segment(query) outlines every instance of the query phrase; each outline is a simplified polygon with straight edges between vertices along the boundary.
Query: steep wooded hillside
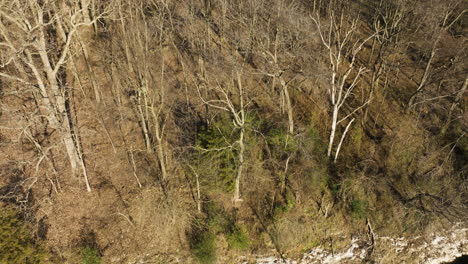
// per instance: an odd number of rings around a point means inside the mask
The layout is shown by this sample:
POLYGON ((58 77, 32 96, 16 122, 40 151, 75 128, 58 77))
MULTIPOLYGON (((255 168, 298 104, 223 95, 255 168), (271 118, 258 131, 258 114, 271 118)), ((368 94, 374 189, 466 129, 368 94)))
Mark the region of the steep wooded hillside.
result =
POLYGON ((369 0, 188 0, 0 0, 0 217, 0 247, 0 263, 168 263, 235 263, 240 255, 247 258, 273 250, 279 255, 297 256, 317 246, 330 246, 332 251, 344 247, 352 235, 369 233, 368 261, 380 259, 374 252, 374 235, 411 236, 444 228, 455 222, 466 223, 468 198, 467 171, 468 152, 466 103, 467 75, 467 6, 465 1, 369 0))

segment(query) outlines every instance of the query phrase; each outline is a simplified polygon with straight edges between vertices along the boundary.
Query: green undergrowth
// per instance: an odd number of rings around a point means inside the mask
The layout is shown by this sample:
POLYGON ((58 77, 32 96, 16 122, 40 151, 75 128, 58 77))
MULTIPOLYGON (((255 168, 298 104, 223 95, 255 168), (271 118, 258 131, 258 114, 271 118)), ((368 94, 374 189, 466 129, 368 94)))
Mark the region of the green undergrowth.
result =
POLYGON ((351 215, 354 217, 352 218, 360 219, 365 218, 367 215, 368 202, 365 200, 355 199, 351 201, 350 205, 351 215))
POLYGON ((247 249, 250 247, 251 243, 248 230, 246 226, 238 223, 235 215, 226 211, 218 205, 213 202, 207 202, 204 208, 204 215, 194 219, 192 223, 192 230, 189 235, 190 239, 190 247, 193 255, 198 262, 204 264, 216 263, 217 257, 217 245, 220 240, 220 237, 225 236, 229 250, 238 251, 242 251, 247 249))
POLYGON ((195 232, 192 235, 190 240, 191 250, 195 258, 199 263, 206 264, 215 263, 216 259, 216 246, 215 242, 216 238, 215 234, 205 227, 200 223, 196 223, 202 226, 196 228, 195 232))
POLYGON ((100 264, 102 263, 101 258, 97 249, 88 245, 87 245, 80 247, 81 264, 100 264))
POLYGON ((35 240, 25 224, 23 222, 17 211, 11 208, 3 207, 0 210, 0 264, 10 264, 15 263, 28 264, 45 263, 46 257, 47 256, 45 252, 39 244, 35 242, 35 240))
POLYGON ((193 156, 191 163, 197 170, 201 174, 206 175, 202 180, 203 185, 211 189, 219 189, 224 192, 231 192, 234 188, 234 180, 236 168, 236 150, 234 145, 235 139, 235 130, 233 124, 228 119, 228 117, 223 117, 208 126, 202 126, 197 133, 197 138, 195 148, 197 151, 193 156))

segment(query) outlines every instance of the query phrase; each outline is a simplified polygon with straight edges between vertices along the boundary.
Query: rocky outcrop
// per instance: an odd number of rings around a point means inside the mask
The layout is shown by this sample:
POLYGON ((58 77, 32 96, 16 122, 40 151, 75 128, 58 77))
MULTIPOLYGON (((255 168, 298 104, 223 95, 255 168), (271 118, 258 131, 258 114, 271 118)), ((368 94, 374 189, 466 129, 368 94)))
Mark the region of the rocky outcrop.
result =
POLYGON ((467 226, 459 223, 448 229, 440 231, 428 236, 417 236, 412 238, 375 236, 375 241, 374 245, 368 242, 369 238, 353 238, 349 246, 344 250, 335 252, 322 248, 316 248, 304 254, 300 260, 282 259, 278 257, 270 256, 259 257, 255 260, 257 264, 313 264, 319 263, 323 264, 346 263, 365 263, 369 262, 382 263, 415 263, 436 264, 450 262, 463 255, 468 255, 468 239, 467 241, 468 230, 467 226))

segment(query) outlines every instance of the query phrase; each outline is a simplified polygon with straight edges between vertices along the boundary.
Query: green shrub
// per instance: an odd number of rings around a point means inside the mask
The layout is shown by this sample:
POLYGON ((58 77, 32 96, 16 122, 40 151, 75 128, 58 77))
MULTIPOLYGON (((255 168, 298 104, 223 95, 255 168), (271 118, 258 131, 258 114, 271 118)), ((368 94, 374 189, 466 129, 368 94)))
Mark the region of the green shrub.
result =
POLYGON ((232 125, 226 120, 222 120, 211 125, 200 129, 197 135, 196 148, 200 150, 194 158, 192 164, 196 165, 203 174, 209 176, 205 179, 204 186, 215 186, 220 188, 224 191, 231 192, 234 188, 234 179, 236 168, 236 156, 235 149, 228 147, 236 140, 231 138, 233 129, 232 125))
POLYGON ((16 211, 12 209, 2 207, 0 211, 0 264, 22 263, 29 264, 44 263, 46 255, 39 245, 37 245, 18 215, 16 211))
POLYGON ((226 212, 220 205, 212 201, 211 201, 204 204, 203 210, 205 214, 205 217, 195 218, 192 223, 192 230, 189 237, 191 251, 195 258, 199 263, 208 264, 216 262, 216 243, 217 235, 225 235, 229 248, 235 250, 244 250, 250 247, 251 243, 247 229, 245 226, 237 224, 235 214, 226 212))
POLYGON ((101 258, 97 249, 93 247, 89 246, 83 246, 80 250, 81 260, 81 264, 101 264, 101 258))
POLYGON ((320 191, 326 189, 329 184, 330 179, 329 177, 328 170, 325 166, 317 165, 317 167, 316 167, 311 170, 310 177, 310 185, 313 186, 317 187, 320 191))
POLYGON ((227 235, 227 239, 229 247, 229 248, 237 250, 244 250, 248 248, 249 248, 250 244, 249 235, 248 237, 247 227, 243 226, 234 225, 229 231, 227 235))
POLYGON ((267 135, 267 141, 271 148, 274 149, 283 150, 277 152, 281 152, 283 151, 289 153, 294 152, 298 150, 298 145, 294 138, 284 129, 276 128, 278 129, 272 129, 267 135))
POLYGON ((208 264, 215 263, 216 259, 216 245, 215 247, 216 236, 210 230, 206 230, 197 234, 196 237, 193 237, 191 243, 191 249, 193 254, 199 263, 208 264))
POLYGON ((358 123, 352 128, 349 134, 350 141, 349 145, 352 146, 353 146, 353 148, 349 148, 348 151, 355 152, 357 151, 359 154, 364 136, 364 132, 360 124, 358 123))
POLYGON ((296 204, 296 202, 295 198, 291 192, 287 190, 286 191, 279 200, 278 198, 273 205, 273 211, 271 216, 271 220, 276 221, 280 220, 283 216, 295 208, 296 204))
POLYGON ((222 131, 227 129, 222 123, 217 123, 210 126, 201 128, 197 135, 196 145, 205 149, 209 149, 225 147, 231 140, 229 138, 229 131, 222 131))
POLYGON ((207 222, 207 227, 211 233, 217 234, 220 233, 224 234, 227 238, 228 244, 231 249, 242 250, 247 248, 250 246, 250 242, 246 226, 236 224, 236 220, 234 215, 227 212, 217 204, 211 202, 206 204, 205 211, 208 217, 207 222))
POLYGON ((313 147, 315 153, 320 155, 326 157, 327 149, 327 141, 323 139, 323 138, 318 128, 315 127, 312 123, 307 130, 307 134, 308 138, 312 141, 313 147))
POLYGON ((355 199, 353 200, 352 201, 350 206, 351 208, 351 214, 353 217, 358 219, 363 218, 367 216, 367 211, 368 205, 367 201, 363 200, 355 199))

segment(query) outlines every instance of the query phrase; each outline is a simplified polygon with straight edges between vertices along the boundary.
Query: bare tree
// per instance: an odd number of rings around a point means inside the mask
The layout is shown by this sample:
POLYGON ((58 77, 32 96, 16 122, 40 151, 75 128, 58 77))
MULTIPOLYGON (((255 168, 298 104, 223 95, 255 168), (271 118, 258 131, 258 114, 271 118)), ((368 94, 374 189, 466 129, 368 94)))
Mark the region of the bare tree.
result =
POLYGON ((81 167, 85 182, 87 191, 91 191, 86 167, 78 135, 78 130, 74 123, 67 105, 69 101, 69 85, 64 77, 67 61, 74 38, 78 31, 85 26, 89 26, 96 21, 84 18, 85 10, 77 5, 71 5, 61 1, 46 1, 40 2, 32 0, 22 1, 0 1, 0 48, 2 53, 1 62, 3 70, 0 72, 0 76, 36 88, 34 93, 41 103, 40 111, 47 119, 50 127, 60 132, 61 138, 67 152, 72 171, 76 171, 77 167, 81 167), (52 30, 57 32, 57 37, 49 33, 52 30))
POLYGON ((432 69, 432 65, 434 60, 436 56, 439 48, 439 44, 443 36, 457 21, 461 19, 468 9, 465 9, 456 14, 457 7, 459 1, 456 5, 452 6, 448 5, 448 7, 443 14, 441 21, 436 21, 435 25, 434 39, 431 46, 429 58, 427 62, 420 80, 416 89, 409 99, 408 104, 408 108, 415 106, 415 101, 418 95, 424 90, 427 85, 429 81, 432 69))
POLYGON ((239 149, 237 153, 237 158, 238 164, 235 182, 233 201, 236 204, 243 201, 240 197, 240 184, 244 168, 245 149, 246 109, 247 105, 245 101, 246 100, 246 96, 241 78, 241 73, 237 71, 236 78, 236 89, 233 91, 232 87, 223 87, 219 82, 214 91, 220 99, 207 99, 202 96, 201 89, 198 85, 197 90, 202 102, 210 107, 227 112, 231 115, 233 124, 234 124, 235 128, 239 130, 239 136, 236 142, 239 146, 239 149), (238 104, 235 103, 237 100, 238 104))
MULTIPOLYGON (((144 4, 142 2, 130 4, 126 10, 121 10, 128 5, 122 4, 119 5, 119 14, 121 20, 119 33, 122 35, 121 45, 124 51, 126 61, 122 68, 126 71, 121 73, 126 79, 127 89, 131 90, 132 103, 137 114, 142 131, 147 152, 150 153, 156 152, 162 180, 166 180, 167 176, 167 155, 165 145, 165 122, 167 114, 165 109, 167 108, 165 90, 165 60, 162 45, 165 40, 165 25, 164 25, 166 10, 158 10, 156 5, 151 7, 159 11, 156 16, 150 18, 145 15, 144 10, 144 4)), ((155 3, 148 3, 149 6, 155 3)))
POLYGON ((444 134, 447 130, 449 126, 452 121, 453 116, 452 118, 453 113, 458 105, 462 99, 466 91, 468 84, 468 76, 466 76, 464 81, 462 85, 458 91, 456 95, 455 99, 450 107, 446 122, 445 123, 441 129, 441 133, 444 134))
POLYGON ((362 123, 366 122, 369 111, 369 105, 374 99, 376 91, 381 85, 384 89, 388 86, 388 78, 391 71, 389 65, 393 65, 395 58, 388 56, 392 51, 398 40, 402 26, 402 21, 405 16, 405 14, 402 6, 391 3, 387 1, 381 0, 373 10, 376 14, 372 20, 372 28, 375 33, 375 38, 372 39, 371 51, 367 61, 367 65, 371 72, 370 85, 367 99, 369 103, 365 108, 362 123), (382 78, 384 80, 382 85, 382 78))
POLYGON ((268 9, 262 12, 269 12, 269 20, 265 28, 259 26, 253 23, 251 31, 255 32, 256 36, 256 52, 264 63, 258 63, 258 69, 261 74, 271 77, 271 92, 275 92, 278 84, 280 93, 280 109, 282 114, 286 113, 288 121, 288 131, 290 135, 294 134, 294 112, 291 95, 291 83, 298 75, 291 66, 290 61, 303 56, 301 48, 297 46, 297 36, 301 35, 299 29, 302 25, 297 25, 300 21, 294 20, 294 14, 300 11, 292 4, 288 4, 281 1, 276 1, 272 3, 263 3, 263 5, 270 5, 272 10, 268 9))
POLYGON ((270 59, 270 63, 272 64, 274 68, 271 72, 267 72, 263 71, 262 74, 269 76, 273 79, 272 84, 273 88, 276 84, 278 80, 281 88, 281 107, 282 113, 285 107, 288 120, 288 130, 289 134, 294 135, 294 123, 293 110, 290 93, 289 88, 290 81, 286 81, 283 76, 284 71, 279 67, 277 51, 276 46, 273 54, 268 51, 264 51, 264 55, 270 59))
MULTIPOLYGON (((334 11, 330 10, 328 27, 323 26, 321 22, 322 20, 318 13, 311 17, 317 27, 321 42, 325 47, 328 52, 328 62, 330 66, 331 77, 328 92, 332 110, 332 120, 327 155, 331 158, 333 154, 333 150, 336 132, 339 124, 346 121, 362 108, 369 103, 369 99, 361 105, 352 109, 351 112, 342 117, 343 107, 353 96, 353 92, 363 74, 367 71, 365 67, 357 65, 357 57, 365 43, 374 37, 376 33, 370 35, 363 39, 357 38, 358 28, 358 20, 357 18, 350 21, 346 18, 343 11, 337 15, 334 11)), ((342 138, 335 153, 334 161, 337 160, 341 144, 354 118, 347 125, 342 135, 342 138)))

